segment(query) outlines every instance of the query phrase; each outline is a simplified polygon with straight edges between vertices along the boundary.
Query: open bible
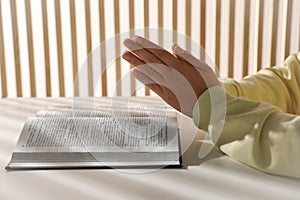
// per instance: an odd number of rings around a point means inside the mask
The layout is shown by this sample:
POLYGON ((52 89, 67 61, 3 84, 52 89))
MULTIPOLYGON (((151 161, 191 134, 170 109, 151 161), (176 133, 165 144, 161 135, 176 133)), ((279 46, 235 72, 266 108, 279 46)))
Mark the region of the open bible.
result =
POLYGON ((90 110, 84 109, 72 109, 50 110, 40 111, 33 117, 28 118, 24 125, 15 148, 12 154, 11 160, 5 169, 31 169, 64 168, 128 168, 151 167, 180 167, 181 165, 179 132, 176 115, 170 115, 162 109, 150 109, 139 107, 120 109, 102 107, 102 108, 90 110))

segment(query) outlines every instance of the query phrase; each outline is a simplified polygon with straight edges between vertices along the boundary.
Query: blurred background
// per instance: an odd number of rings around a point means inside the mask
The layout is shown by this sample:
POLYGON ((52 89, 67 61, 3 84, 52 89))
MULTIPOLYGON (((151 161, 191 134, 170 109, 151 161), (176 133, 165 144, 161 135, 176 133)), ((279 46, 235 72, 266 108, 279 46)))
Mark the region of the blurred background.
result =
MULTIPOLYGON (((300 51, 300 0, 295 0, 0 0, 0 67, 1 82, 0 93, 2 98, 11 97, 51 97, 65 96, 70 97, 78 95, 78 91, 74 90, 74 80, 81 66, 87 60, 87 55, 101 43, 112 37, 116 40, 114 45, 104 46, 101 52, 101 67, 108 64, 106 59, 107 53, 112 51, 117 55, 121 54, 122 41, 116 35, 123 32, 129 37, 134 35, 136 29, 153 28, 160 28, 180 33, 189 37, 204 48, 209 56, 218 68, 221 77, 230 77, 239 79, 262 68, 277 65, 282 65, 285 58, 289 55, 300 51)), ((107 71, 101 77, 99 90, 95 91, 95 85, 89 83, 88 96, 112 96, 118 80, 128 73, 130 66, 121 59, 117 59, 107 71)), ((135 95, 139 96, 150 95, 156 95, 143 88, 131 94, 130 89, 119 88, 117 92, 118 96, 126 96, 135 95)), ((164 38, 151 34, 146 30, 141 34, 164 45, 164 38)), ((86 73, 88 83, 93 77, 92 70, 86 73)), ((174 43, 178 38, 175 32, 171 39, 174 43)), ((190 51, 190 43, 186 42, 184 47, 190 51)), ((135 86, 135 81, 131 81, 131 88, 135 86)))

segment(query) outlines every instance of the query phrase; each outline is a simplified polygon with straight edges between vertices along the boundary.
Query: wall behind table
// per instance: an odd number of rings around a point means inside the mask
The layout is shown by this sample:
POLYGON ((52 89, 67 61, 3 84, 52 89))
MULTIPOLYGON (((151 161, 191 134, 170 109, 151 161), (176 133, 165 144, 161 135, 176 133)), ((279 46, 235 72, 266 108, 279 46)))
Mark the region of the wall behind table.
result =
MULTIPOLYGON (((146 27, 173 30, 190 37, 194 41, 204 47, 214 63, 218 66, 221 76, 239 78, 268 66, 281 65, 287 55, 300 51, 300 0, 294 0, 150 0, 17 0, 0 0, 0 67, 1 82, 0 93, 2 97, 25 97, 36 96, 40 97, 51 96, 76 96, 82 93, 88 96, 103 96, 122 95, 126 96, 131 95, 153 95, 150 91, 140 86, 136 92, 130 92, 136 87, 137 82, 127 76, 130 66, 121 59, 117 59, 98 81, 94 71, 88 69, 82 72, 86 87, 85 91, 74 89, 76 76, 90 52, 98 47, 100 43, 120 33, 125 33, 129 37, 135 34, 134 30, 146 27), (125 81, 120 84, 115 84, 121 79, 125 81)), ((122 48, 120 38, 115 37, 116 41, 111 45, 100 48, 99 68, 108 64, 108 55, 112 52, 116 55, 120 55, 122 48)), ((158 37, 157 41, 164 45, 164 37, 158 37)), ((152 38, 148 31, 144 31, 142 35, 152 38)), ((176 41, 177 37, 175 33, 171 41, 176 41)), ((186 42, 185 48, 190 49, 190 44, 186 42)))

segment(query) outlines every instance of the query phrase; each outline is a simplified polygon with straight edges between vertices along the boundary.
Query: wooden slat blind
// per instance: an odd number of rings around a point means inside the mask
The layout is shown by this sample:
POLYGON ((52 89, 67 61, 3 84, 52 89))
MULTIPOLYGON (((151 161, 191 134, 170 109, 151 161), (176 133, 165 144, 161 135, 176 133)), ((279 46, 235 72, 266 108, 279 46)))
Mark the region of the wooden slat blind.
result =
POLYGON ((14 52, 15 71, 15 78, 17 94, 16 95, 17 97, 21 97, 23 93, 22 92, 22 81, 21 72, 20 55, 19 42, 19 38, 18 34, 19 34, 18 28, 17 13, 16 4, 16 0, 11 0, 10 2, 11 10, 11 14, 12 26, 13 42, 14 48, 13 46, 14 52))
POLYGON ((221 26, 221 0, 216 0, 216 23, 215 46, 215 63, 218 69, 219 71, 220 69, 220 50, 221 52, 220 46, 220 42, 221 26))
POLYGON ((234 59, 234 53, 235 35, 235 0, 230 0, 229 24, 229 43, 228 68, 228 77, 233 77, 234 59))
POLYGON ((106 67, 106 47, 105 42, 104 42, 106 37, 105 32, 105 17, 104 0, 99 0, 99 18, 100 36, 100 41, 101 65, 101 76, 102 92, 102 96, 107 96, 108 92, 107 91, 107 75, 105 65, 106 67))
POLYGON ((59 94, 60 96, 64 96, 65 94, 64 73, 64 65, 63 58, 64 60, 63 51, 62 34, 61 19, 60 0, 55 0, 55 11, 56 19, 55 17, 56 27, 57 46, 58 68, 59 74, 59 94))
MULTIPOLYGON (((206 44, 206 0, 201 0, 200 5, 200 42, 201 48, 202 46, 205 50, 206 44)), ((205 56, 203 51, 200 51, 200 58, 201 60, 205 60, 205 56)))
POLYGON ((243 53, 242 62, 243 64, 242 75, 245 76, 248 74, 248 69, 249 61, 248 63, 249 57, 249 42, 250 18, 250 1, 245 1, 244 10, 244 30, 243 38, 244 42, 243 47, 243 53))
MULTIPOLYGON (((149 26, 149 0, 144 0, 144 22, 145 32, 144 34, 146 38, 149 38, 149 28, 148 30, 149 26)), ((145 95, 148 96, 150 95, 150 92, 149 88, 145 87, 145 95)))
MULTIPOLYGON (((138 0, 127 0, 128 4, 121 8, 121 0, 77 0, 79 1, 69 0, 67 4, 62 4, 61 0, 25 0, 20 4, 15 0, 0 0, 0 49, 1 97, 44 96, 71 96, 68 92, 74 89, 72 95, 77 97, 81 94, 77 76, 83 63, 87 63, 87 91, 89 97, 98 94, 105 96, 114 94, 110 85, 116 85, 116 95, 123 95, 127 93, 121 90, 129 86, 132 95, 136 95, 136 82, 132 77, 128 83, 122 80, 122 63, 120 58, 122 47, 122 31, 128 32, 131 38, 136 32, 136 27, 143 23, 145 29, 144 36, 150 38, 149 28, 158 28, 157 43, 162 45, 170 41, 163 32, 169 25, 174 32, 170 34, 173 42, 180 42, 178 32, 187 36, 185 43, 187 49, 191 49, 191 40, 196 41, 207 50, 207 54, 213 57, 220 74, 235 78, 240 78, 267 66, 281 65, 285 57, 292 53, 300 52, 300 44, 296 45, 294 41, 300 41, 300 33, 293 32, 295 24, 300 25, 300 15, 295 11, 300 10, 300 3, 295 0, 254 0, 231 0, 227 1, 215 0, 182 0, 154 1, 142 0, 142 4, 135 2, 138 0), (117 57, 115 61, 115 73, 106 73, 106 66, 111 63, 109 51, 114 52, 117 57), (96 81, 95 72, 96 66, 100 68, 101 75, 100 79, 101 94, 95 92, 96 81), (114 36, 115 45, 107 46, 105 41, 114 36), (90 53, 98 45, 100 54, 96 55, 90 53), (200 18, 196 19, 192 14, 196 8, 200 18), (73 73, 67 72, 69 62, 72 66, 73 73), (79 5, 84 5, 82 13, 78 11, 79 5), (149 24, 152 18, 156 20, 154 26, 149 24), (179 23, 185 23, 185 28, 179 27, 179 23), (128 24, 128 29, 124 30, 123 24, 128 24), (97 16, 91 16, 91 12, 97 12, 97 16), (100 67, 93 62, 98 59, 100 67), (29 70, 25 70, 28 62, 29 70), (74 84, 70 84, 69 80, 73 80, 74 84), (184 4, 185 8, 177 7, 184 4), (70 31, 66 37, 65 31, 70 31), (99 6, 95 10, 93 5, 99 6), (66 20, 64 13, 68 13, 66 20), (41 40, 43 44, 36 44, 41 40), (137 11, 141 5, 142 10, 137 11), (19 24, 26 22, 25 26, 19 24), (125 13, 123 9, 129 9, 125 13), (169 13, 170 18, 165 17, 169 13), (39 83, 45 80, 45 84, 39 83), (93 33, 96 29, 98 34, 93 33), (96 44, 95 40, 101 43, 96 44), (81 50, 86 48, 86 52, 81 50)), ((146 87, 144 95, 152 95, 146 87)), ((200 53, 199 58, 205 59, 205 55, 200 53)))
POLYGON ((186 21, 185 19, 186 28, 185 33, 187 37, 186 38, 186 49, 190 51, 191 49, 191 0, 186 0, 186 21))
POLYGON ((93 75, 93 64, 92 59, 93 61, 93 55, 89 53, 93 52, 92 51, 92 43, 91 28, 90 9, 90 0, 85 0, 85 10, 86 32, 86 39, 87 57, 87 62, 88 80, 88 92, 89 96, 93 96, 94 92, 93 75))
POLYGON ((77 39, 77 35, 76 26, 77 28, 75 17, 76 19, 75 6, 75 1, 73 0, 69 0, 70 8, 70 18, 71 36, 71 40, 72 56, 73 74, 74 92, 74 96, 78 96, 79 94, 79 84, 77 79, 78 67, 77 47, 77 42, 76 37, 77 39))
POLYGON ((41 3, 43 27, 44 46, 45 67, 46 88, 46 95, 47 97, 51 96, 51 80, 50 61, 49 44, 49 40, 48 25, 47 6, 46 1, 48 0, 42 0, 41 3))
POLYGON ((273 1, 272 12, 272 32, 271 49, 271 64, 272 66, 276 64, 276 58, 277 42, 277 38, 278 20, 278 16, 279 6, 278 1, 280 0, 275 0, 273 1))
POLYGON ((285 24, 286 22, 285 37, 285 46, 284 57, 283 59, 289 55, 290 53, 290 49, 291 37, 290 32, 291 34, 291 26, 292 16, 292 12, 293 4, 294 0, 287 0, 287 4, 286 11, 285 16, 286 14, 286 19, 285 24))
POLYGON ((177 33, 178 29, 177 24, 177 0, 173 0, 172 3, 172 28, 174 32, 173 33, 173 40, 176 44, 177 40, 177 33))
POLYGON ((116 80, 115 78, 116 83, 118 83, 116 87, 116 93, 119 97, 121 94, 121 81, 120 83, 121 77, 121 64, 120 57, 117 55, 120 55, 120 36, 119 38, 120 30, 120 15, 119 0, 114 0, 114 26, 116 38, 115 39, 115 46, 116 64, 116 80))
POLYGON ((263 42, 262 44, 263 36, 263 31, 264 23, 263 16, 264 10, 265 0, 259 0, 258 15, 258 21, 257 25, 258 33, 258 39, 257 44, 258 42, 257 53, 257 60, 256 67, 257 65, 257 70, 260 70, 262 67, 262 48, 263 42))
MULTIPOLYGON (((129 36, 130 38, 134 36, 135 32, 134 33, 135 23, 135 16, 134 5, 135 7, 134 2, 134 0, 129 0, 129 29, 130 33, 129 36)), ((135 80, 132 76, 130 80, 131 94, 132 96, 136 96, 136 91, 135 86, 136 88, 135 80)), ((131 68, 133 67, 132 65, 131 68)))
POLYGON ((2 14, 2 5, 0 1, 0 68, 1 80, 1 84, 2 98, 5 97, 7 97, 7 87, 6 72, 5 55, 5 49, 3 33, 3 26, 2 19, 3 21, 2 14))
POLYGON ((164 38, 162 30, 164 25, 163 20, 163 9, 164 9, 163 5, 163 1, 158 1, 158 44, 161 45, 163 44, 164 38))

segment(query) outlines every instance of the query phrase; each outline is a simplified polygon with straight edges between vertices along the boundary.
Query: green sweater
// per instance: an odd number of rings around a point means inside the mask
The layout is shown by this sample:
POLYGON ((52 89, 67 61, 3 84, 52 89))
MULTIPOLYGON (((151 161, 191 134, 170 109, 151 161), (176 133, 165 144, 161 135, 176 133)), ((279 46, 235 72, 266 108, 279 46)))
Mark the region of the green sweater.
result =
POLYGON ((193 119, 195 124, 201 129, 208 131, 211 136, 214 143, 226 154, 234 159, 265 172, 280 175, 296 177, 300 177, 300 53, 297 55, 292 55, 286 59, 283 67, 266 68, 251 76, 246 77, 240 81, 236 81, 231 79, 223 80, 222 82, 226 92, 219 86, 211 88, 202 94, 195 105, 193 111, 193 119))

